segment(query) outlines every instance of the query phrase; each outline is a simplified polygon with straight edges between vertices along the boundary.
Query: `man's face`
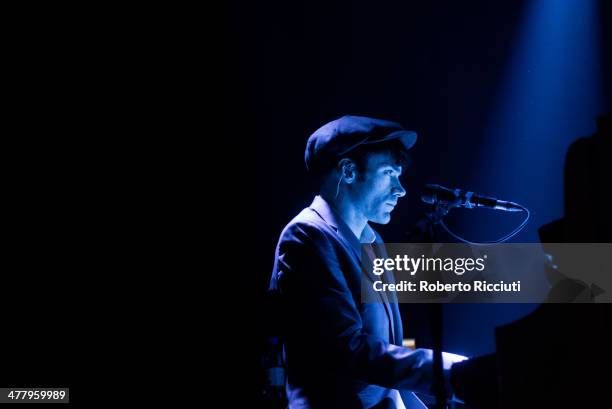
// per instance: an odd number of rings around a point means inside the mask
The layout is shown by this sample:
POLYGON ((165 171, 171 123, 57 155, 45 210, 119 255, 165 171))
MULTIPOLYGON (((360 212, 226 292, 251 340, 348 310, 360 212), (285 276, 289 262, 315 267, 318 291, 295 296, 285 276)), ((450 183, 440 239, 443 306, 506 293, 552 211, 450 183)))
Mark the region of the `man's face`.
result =
POLYGON ((366 164, 365 171, 361 170, 362 174, 357 177, 351 194, 356 206, 369 221, 381 224, 387 224, 390 220, 392 211, 397 203, 398 199, 407 193, 400 183, 399 178, 402 172, 402 167, 396 164, 393 156, 389 153, 376 153, 368 156, 366 164))

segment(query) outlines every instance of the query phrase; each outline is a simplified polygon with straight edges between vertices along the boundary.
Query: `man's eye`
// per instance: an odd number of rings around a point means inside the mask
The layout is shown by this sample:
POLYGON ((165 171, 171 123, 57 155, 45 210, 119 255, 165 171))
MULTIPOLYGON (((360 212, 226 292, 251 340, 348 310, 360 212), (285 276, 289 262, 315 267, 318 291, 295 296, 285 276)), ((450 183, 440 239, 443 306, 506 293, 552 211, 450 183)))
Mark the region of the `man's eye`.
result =
POLYGON ((390 177, 393 173, 393 170, 386 170, 385 173, 386 175, 390 175, 390 177))

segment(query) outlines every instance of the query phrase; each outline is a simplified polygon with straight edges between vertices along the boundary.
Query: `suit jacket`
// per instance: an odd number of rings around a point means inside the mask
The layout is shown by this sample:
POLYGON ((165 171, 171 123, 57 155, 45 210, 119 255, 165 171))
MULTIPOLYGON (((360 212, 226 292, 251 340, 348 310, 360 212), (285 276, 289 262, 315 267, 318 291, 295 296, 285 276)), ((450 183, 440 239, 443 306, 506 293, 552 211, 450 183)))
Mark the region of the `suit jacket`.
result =
MULTIPOLYGON (((430 393, 432 378, 432 350, 421 349, 413 350, 402 347, 402 324, 396 300, 381 298, 379 303, 361 303, 361 280, 372 280, 374 276, 363 270, 361 263, 361 242, 322 197, 317 196, 311 205, 296 216, 284 229, 277 245, 270 289, 279 293, 277 311, 281 317, 287 382, 286 389, 290 408, 405 408, 397 389, 430 393)), ((361 240, 379 245, 377 251, 382 252, 380 236, 367 225, 361 240)), ((387 272, 384 279, 392 282, 393 276, 387 272)))

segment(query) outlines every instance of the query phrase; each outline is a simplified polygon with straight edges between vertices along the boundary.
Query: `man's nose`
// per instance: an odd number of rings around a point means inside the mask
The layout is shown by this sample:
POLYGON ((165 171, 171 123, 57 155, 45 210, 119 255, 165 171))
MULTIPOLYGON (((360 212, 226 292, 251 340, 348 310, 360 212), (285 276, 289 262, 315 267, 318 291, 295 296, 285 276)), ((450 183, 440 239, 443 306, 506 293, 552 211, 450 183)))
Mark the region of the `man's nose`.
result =
POLYGON ((398 198, 402 197, 406 195, 406 191, 398 180, 392 191, 394 195, 398 197, 398 198))

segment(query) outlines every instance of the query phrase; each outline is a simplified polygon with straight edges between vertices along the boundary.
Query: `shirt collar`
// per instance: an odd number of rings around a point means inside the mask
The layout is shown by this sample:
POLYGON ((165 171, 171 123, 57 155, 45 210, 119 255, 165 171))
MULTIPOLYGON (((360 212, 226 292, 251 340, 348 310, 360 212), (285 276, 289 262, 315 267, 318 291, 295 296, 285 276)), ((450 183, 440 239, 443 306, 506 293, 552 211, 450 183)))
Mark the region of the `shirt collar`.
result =
POLYGON ((371 244, 375 242, 377 237, 375 232, 367 222, 366 225, 361 235, 360 242, 362 243, 366 243, 371 244))

